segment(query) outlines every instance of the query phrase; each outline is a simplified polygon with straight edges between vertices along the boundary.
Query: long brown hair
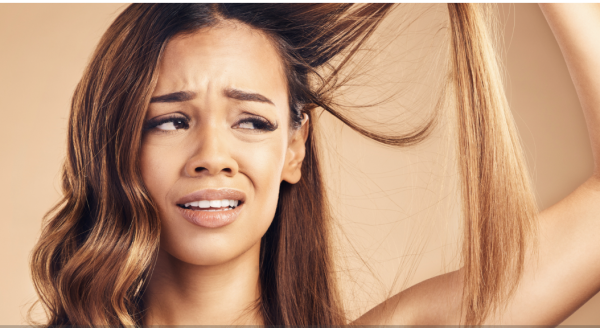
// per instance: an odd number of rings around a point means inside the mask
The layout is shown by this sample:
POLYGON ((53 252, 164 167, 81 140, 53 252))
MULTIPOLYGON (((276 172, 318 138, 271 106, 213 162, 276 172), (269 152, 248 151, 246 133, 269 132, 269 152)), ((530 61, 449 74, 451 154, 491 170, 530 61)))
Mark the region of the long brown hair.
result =
MULTIPOLYGON (((326 110, 361 134, 385 144, 407 146, 423 140, 434 126, 435 119, 404 135, 385 135, 364 129, 335 105, 334 94, 344 82, 339 75, 392 9, 389 4, 133 4, 121 13, 102 38, 73 96, 69 122, 67 158, 63 168, 63 199, 47 214, 42 235, 33 252, 31 267, 34 284, 48 317, 48 325, 86 325, 97 324, 140 325, 144 308, 142 296, 159 248, 160 220, 156 207, 141 178, 138 154, 141 146, 143 118, 158 77, 158 65, 166 45, 174 36, 193 32, 226 20, 236 20, 266 33, 276 46, 286 67, 292 128, 297 128, 304 114, 312 116, 318 107, 326 110)), ((488 313, 505 299, 518 280, 535 210, 517 138, 505 100, 486 22, 478 6, 470 4, 449 4, 452 47, 452 69, 449 87, 455 92, 459 117, 459 137, 465 224, 464 250, 466 323, 480 323, 488 313)), ((293 185, 282 183, 276 215, 261 244, 260 275, 262 290, 259 305, 266 325, 347 325, 334 278, 330 240, 331 217, 325 195, 313 125, 311 118, 301 181, 293 185)))

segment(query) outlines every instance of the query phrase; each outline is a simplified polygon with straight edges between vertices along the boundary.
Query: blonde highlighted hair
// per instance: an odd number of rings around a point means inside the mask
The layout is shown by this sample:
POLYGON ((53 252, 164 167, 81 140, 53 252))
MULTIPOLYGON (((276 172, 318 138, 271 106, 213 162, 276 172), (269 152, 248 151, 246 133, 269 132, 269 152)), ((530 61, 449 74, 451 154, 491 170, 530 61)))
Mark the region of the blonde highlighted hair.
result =
POLYGON ((462 192, 462 211, 464 226, 463 258, 465 319, 467 324, 479 324, 491 311, 500 307, 510 296, 523 272, 523 265, 527 251, 531 248, 536 229, 537 206, 531 189, 531 184, 515 125, 505 95, 497 55, 493 42, 491 9, 473 4, 450 4, 449 8, 450 20, 452 73, 451 78, 456 101, 458 132, 458 144, 462 192))
MULTIPOLYGON (((102 38, 75 92, 70 112, 67 156, 63 169, 63 198, 45 217, 43 232, 33 252, 31 270, 35 287, 48 318, 47 325, 141 325, 144 310, 143 295, 159 247, 160 221, 157 209, 141 178, 138 155, 142 136, 142 121, 157 79, 158 65, 167 42, 176 35, 193 32, 224 20, 237 20, 267 34, 276 46, 286 67, 292 128, 306 115, 311 116, 319 106, 365 136, 388 145, 407 146, 423 141, 434 126, 435 118, 407 134, 396 136, 385 135, 368 130, 352 120, 332 99, 341 85, 338 75, 361 48, 394 6, 385 4, 133 4, 121 13, 102 38), (333 63, 337 63, 321 77, 319 68, 333 63)), ((476 4, 449 4, 450 71, 446 94, 455 94, 464 224, 463 269, 464 274, 463 315, 465 324, 479 324, 507 300, 522 275, 524 258, 534 232, 536 208, 517 135, 505 97, 489 24, 489 11, 476 4)), ((316 141, 310 125, 301 181, 293 186, 282 182, 276 215, 261 244, 260 275, 262 291, 258 307, 267 325, 343 325, 348 323, 341 305, 331 257, 331 219, 323 185, 316 141)))

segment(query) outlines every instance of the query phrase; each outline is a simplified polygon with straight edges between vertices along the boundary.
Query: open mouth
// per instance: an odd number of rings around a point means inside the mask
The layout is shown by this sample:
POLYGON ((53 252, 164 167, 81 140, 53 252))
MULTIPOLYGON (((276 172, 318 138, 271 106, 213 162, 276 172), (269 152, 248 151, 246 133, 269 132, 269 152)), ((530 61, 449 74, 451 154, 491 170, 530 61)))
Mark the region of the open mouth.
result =
POLYGON ((177 206, 184 209, 188 209, 198 211, 205 211, 209 212, 220 211, 226 211, 234 209, 239 206, 242 205, 242 201, 236 200, 223 199, 221 200, 204 200, 191 202, 183 204, 177 204, 177 206))

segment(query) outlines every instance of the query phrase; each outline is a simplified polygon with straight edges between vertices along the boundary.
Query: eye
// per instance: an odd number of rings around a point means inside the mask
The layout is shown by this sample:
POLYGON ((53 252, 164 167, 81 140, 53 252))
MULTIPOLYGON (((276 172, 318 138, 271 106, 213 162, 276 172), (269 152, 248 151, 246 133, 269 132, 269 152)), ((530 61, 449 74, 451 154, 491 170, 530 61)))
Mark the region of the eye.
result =
POLYGON ((189 129, 189 118, 181 116, 177 116, 165 117, 160 118, 152 119, 147 122, 144 127, 144 131, 146 131, 154 129, 158 130, 162 132, 170 132, 175 131, 181 129, 189 129))
POLYGON ((242 122, 237 125, 239 127, 237 128, 250 129, 255 129, 254 127, 254 123, 252 122, 242 122))
POLYGON ((182 128, 186 128, 187 124, 182 120, 178 119, 174 119, 160 124, 155 127, 156 128, 160 130, 171 131, 173 131, 182 128))
POLYGON ((277 124, 274 124, 264 118, 256 116, 245 118, 236 123, 235 127, 233 128, 248 130, 271 131, 277 130, 277 124))

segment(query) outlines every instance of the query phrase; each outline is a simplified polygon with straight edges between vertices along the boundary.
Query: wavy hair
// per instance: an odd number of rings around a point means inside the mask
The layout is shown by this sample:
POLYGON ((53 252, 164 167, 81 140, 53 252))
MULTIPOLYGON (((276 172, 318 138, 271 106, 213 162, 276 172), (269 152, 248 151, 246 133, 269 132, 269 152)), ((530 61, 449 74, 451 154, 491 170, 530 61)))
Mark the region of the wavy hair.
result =
MULTIPOLYGON (((133 4, 122 12, 103 36, 73 96, 68 129, 68 152, 62 171, 62 200, 46 215, 42 234, 32 254, 31 269, 34 285, 47 315, 47 325, 141 325, 144 307, 142 296, 158 251, 161 226, 157 208, 142 180, 139 162, 143 121, 157 80, 159 62, 169 40, 178 35, 194 32, 225 20, 239 21, 268 35, 278 50, 286 69, 292 129, 298 127, 304 114, 313 116, 318 107, 324 109, 358 132, 381 143, 399 146, 413 145, 426 138, 434 126, 435 116, 414 131, 401 135, 385 135, 365 129, 351 119, 334 101, 335 92, 345 83, 340 74, 393 8, 388 4, 350 5, 346 4, 133 4)), ((504 302, 519 281, 528 241, 534 230, 535 205, 514 125, 504 94, 486 11, 473 4, 449 4, 450 68, 447 88, 455 96, 464 221, 463 268, 464 272, 463 315, 466 324, 481 324, 488 314, 504 302)), ((261 241, 260 278, 262 288, 259 305, 266 325, 343 325, 348 323, 341 304, 334 275, 331 246, 331 217, 325 195, 313 125, 311 118, 301 181, 293 185, 282 182, 275 219, 261 241)))

